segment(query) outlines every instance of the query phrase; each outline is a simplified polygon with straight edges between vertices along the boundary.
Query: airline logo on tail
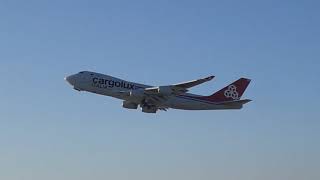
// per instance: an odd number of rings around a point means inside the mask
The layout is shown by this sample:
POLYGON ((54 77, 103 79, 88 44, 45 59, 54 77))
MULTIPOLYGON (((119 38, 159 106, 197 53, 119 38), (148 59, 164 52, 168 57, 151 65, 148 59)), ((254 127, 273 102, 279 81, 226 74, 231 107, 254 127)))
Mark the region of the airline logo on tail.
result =
POLYGON ((229 88, 228 89, 224 91, 224 94, 226 98, 232 98, 233 100, 237 100, 241 99, 239 97, 239 93, 237 91, 237 87, 235 85, 231 85, 227 87, 229 88))
POLYGON ((250 79, 242 78, 241 78, 236 81, 232 83, 224 88, 215 93, 210 96, 206 96, 198 97, 198 99, 214 102, 220 102, 233 101, 240 100, 241 97, 248 86, 250 82, 250 79))

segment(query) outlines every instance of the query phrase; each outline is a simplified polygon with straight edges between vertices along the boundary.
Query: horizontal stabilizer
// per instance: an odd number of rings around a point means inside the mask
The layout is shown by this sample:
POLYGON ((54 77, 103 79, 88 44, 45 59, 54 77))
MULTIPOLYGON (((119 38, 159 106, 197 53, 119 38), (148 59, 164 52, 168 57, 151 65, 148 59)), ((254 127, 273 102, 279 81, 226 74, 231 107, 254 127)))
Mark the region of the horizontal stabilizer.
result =
POLYGON ((223 105, 234 106, 243 105, 253 100, 248 99, 245 99, 243 100, 229 101, 218 103, 218 105, 223 105))

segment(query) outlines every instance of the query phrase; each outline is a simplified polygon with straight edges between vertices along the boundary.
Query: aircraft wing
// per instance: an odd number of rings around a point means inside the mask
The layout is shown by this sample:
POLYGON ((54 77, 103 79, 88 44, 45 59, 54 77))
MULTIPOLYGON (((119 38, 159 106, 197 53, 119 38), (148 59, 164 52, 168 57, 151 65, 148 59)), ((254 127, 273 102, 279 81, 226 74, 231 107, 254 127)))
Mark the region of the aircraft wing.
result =
POLYGON ((123 91, 119 92, 120 95, 125 96, 135 96, 138 100, 142 100, 140 104, 145 105, 154 106, 161 110, 166 110, 170 107, 167 107, 163 106, 163 102, 167 101, 170 97, 171 96, 182 94, 187 92, 189 88, 196 86, 208 81, 212 80, 215 76, 210 76, 208 77, 196 80, 180 83, 171 85, 163 86, 159 86, 144 88, 128 91, 123 91))
POLYGON ((177 95, 185 93, 189 90, 188 89, 201 84, 208 81, 212 80, 214 77, 215 76, 210 76, 208 77, 196 80, 181 83, 165 86, 153 87, 147 88, 143 91, 145 91, 145 94, 152 95, 159 95, 164 96, 173 95, 171 94, 177 95))
POLYGON ((191 88, 195 86, 199 85, 205 82, 212 80, 214 77, 215 76, 211 76, 201 79, 190 81, 176 84, 172 85, 179 88, 183 88, 186 89, 191 88))

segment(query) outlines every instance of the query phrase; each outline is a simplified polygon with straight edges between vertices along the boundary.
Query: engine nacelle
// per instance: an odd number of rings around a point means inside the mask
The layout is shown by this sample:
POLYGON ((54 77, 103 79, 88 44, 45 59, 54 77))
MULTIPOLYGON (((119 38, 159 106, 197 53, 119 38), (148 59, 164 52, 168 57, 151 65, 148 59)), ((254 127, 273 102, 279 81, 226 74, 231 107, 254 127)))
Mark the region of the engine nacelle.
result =
POLYGON ((161 86, 159 87, 158 88, 158 93, 164 94, 165 95, 169 95, 173 94, 174 90, 173 92, 172 87, 168 86, 161 86))
POLYGON ((133 109, 137 109, 138 108, 138 104, 128 101, 124 101, 122 106, 124 107, 122 108, 133 109))
POLYGON ((142 112, 147 113, 156 113, 157 111, 157 107, 153 106, 146 106, 142 107, 142 112))

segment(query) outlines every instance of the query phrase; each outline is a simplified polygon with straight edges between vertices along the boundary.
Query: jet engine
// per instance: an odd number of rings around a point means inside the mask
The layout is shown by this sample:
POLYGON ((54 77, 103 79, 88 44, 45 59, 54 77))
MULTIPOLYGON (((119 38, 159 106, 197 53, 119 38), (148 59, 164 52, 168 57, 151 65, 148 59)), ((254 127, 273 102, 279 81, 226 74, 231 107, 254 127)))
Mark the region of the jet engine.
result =
POLYGON ((142 108, 142 112, 147 113, 156 113, 157 111, 157 107, 155 106, 143 106, 142 108))
POLYGON ((137 109, 138 108, 138 104, 128 101, 123 101, 123 106, 122 104, 123 108, 132 109, 137 109))

